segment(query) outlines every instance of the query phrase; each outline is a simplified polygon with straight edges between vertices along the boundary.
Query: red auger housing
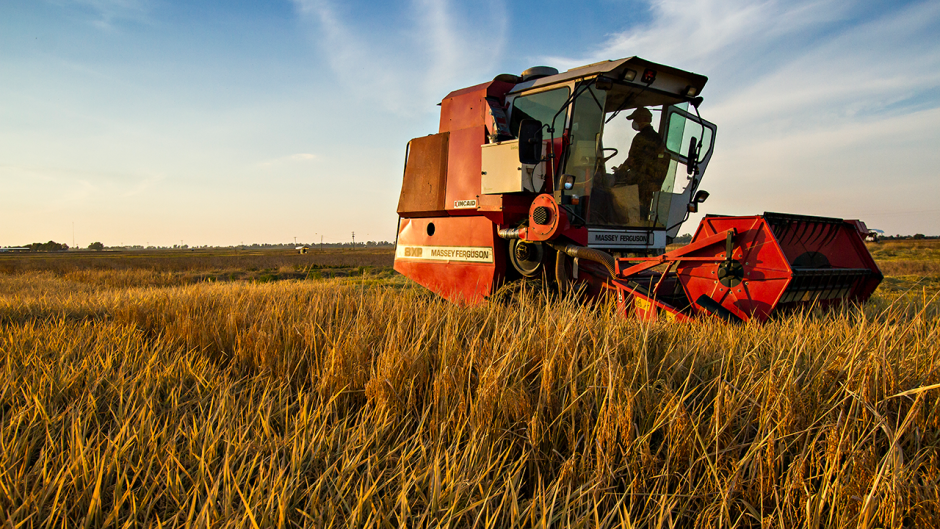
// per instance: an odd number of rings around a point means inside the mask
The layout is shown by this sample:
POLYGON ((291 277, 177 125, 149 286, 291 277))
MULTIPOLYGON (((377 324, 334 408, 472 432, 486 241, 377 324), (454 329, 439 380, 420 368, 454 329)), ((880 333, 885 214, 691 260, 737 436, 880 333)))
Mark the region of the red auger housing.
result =
POLYGON ((624 309, 646 320, 658 317, 681 320, 708 313, 730 320, 767 319, 778 309, 866 300, 883 279, 862 240, 869 232, 860 221, 770 213, 749 217, 707 216, 689 245, 666 252, 684 221, 709 195, 698 188, 713 151, 717 127, 699 116, 700 94, 708 78, 633 57, 598 63, 560 73, 549 67, 535 67, 519 76, 504 74, 487 83, 453 92, 442 100, 439 133, 409 141, 400 201, 395 269, 450 301, 465 304, 481 303, 506 281, 535 277, 555 284, 562 291, 574 287, 589 297, 615 291, 624 309))
POLYGON ((868 231, 858 221, 774 213, 766 213, 761 216, 744 217, 708 216, 702 221, 691 243, 657 257, 642 259, 621 259, 617 261, 617 279, 611 281, 618 290, 618 298, 625 313, 633 310, 640 319, 649 320, 662 316, 671 320, 686 320, 698 314, 709 313, 730 321, 767 320, 774 311, 811 306, 825 308, 846 301, 862 302, 868 298, 883 278, 862 240, 868 231), (652 268, 667 264, 666 271, 651 272, 652 268))

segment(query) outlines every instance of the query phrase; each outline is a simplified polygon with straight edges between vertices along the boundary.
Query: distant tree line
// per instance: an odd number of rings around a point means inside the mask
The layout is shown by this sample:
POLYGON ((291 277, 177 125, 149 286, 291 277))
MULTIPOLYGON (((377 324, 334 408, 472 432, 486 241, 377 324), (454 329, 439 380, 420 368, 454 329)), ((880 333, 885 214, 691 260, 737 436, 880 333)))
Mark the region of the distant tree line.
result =
POLYGON ((235 248, 266 249, 292 249, 299 246, 305 246, 309 248, 326 248, 379 247, 393 247, 395 243, 386 241, 368 241, 366 242, 359 242, 353 243, 349 242, 337 243, 299 242, 295 244, 289 243, 284 244, 272 243, 255 243, 235 246, 235 248))
POLYGON ((881 235, 877 238, 880 240, 915 240, 936 239, 940 239, 940 236, 929 236, 922 234, 918 233, 913 235, 903 235, 897 234, 892 236, 890 235, 881 235))
POLYGON ((26 245, 25 247, 34 252, 50 252, 65 251, 69 249, 68 245, 64 243, 58 243, 51 240, 45 243, 38 243, 38 242, 26 245))
MULTIPOLYGON (((209 245, 195 246, 183 245, 161 246, 128 245, 116 246, 106 246, 102 243, 97 241, 87 245, 89 250, 101 251, 106 249, 113 250, 129 250, 196 249, 217 249, 221 248, 252 249, 287 249, 292 250, 299 246, 305 246, 312 249, 325 248, 357 248, 361 247, 368 248, 394 247, 394 243, 386 241, 373 241, 350 243, 352 242, 338 243, 305 243, 299 242, 295 244, 291 243, 256 243, 232 246, 215 246, 209 245)), ((28 246, 32 251, 59 251, 68 249, 68 245, 60 245, 51 241, 41 245, 37 243, 28 246), (57 250, 52 250, 50 245, 57 245, 62 247, 57 250), (34 249, 37 245, 42 246, 39 250, 34 249)))

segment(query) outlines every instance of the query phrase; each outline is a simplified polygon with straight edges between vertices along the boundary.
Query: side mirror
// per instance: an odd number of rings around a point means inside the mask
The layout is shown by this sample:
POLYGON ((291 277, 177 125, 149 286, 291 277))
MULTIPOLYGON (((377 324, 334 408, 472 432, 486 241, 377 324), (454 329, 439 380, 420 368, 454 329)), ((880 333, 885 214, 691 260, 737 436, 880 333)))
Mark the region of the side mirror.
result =
POLYGON ((519 161, 523 164, 532 165, 540 163, 542 158, 542 123, 534 119, 525 119, 521 121, 519 129, 519 161))
POLYGON ((708 191, 700 190, 696 192, 694 197, 687 207, 687 211, 691 213, 698 213, 698 204, 705 202, 709 195, 708 191))
POLYGON ((687 156, 687 174, 692 175, 695 170, 695 167, 697 163, 697 139, 693 136, 690 140, 689 148, 687 156))

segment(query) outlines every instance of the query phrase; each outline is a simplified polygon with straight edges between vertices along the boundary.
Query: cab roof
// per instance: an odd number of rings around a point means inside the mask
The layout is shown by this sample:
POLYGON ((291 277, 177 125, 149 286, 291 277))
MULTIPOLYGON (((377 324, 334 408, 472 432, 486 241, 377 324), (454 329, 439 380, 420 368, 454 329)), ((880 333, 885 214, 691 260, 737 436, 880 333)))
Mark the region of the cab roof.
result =
POLYGON ((655 90, 675 94, 681 97, 686 96, 691 87, 693 96, 699 95, 707 81, 708 77, 633 56, 617 60, 608 60, 574 68, 558 74, 538 78, 518 83, 509 91, 509 95, 515 95, 521 92, 546 86, 561 84, 569 81, 590 78, 602 75, 618 81, 625 81, 640 87, 647 86, 655 90), (654 81, 648 83, 643 81, 650 71, 654 81), (630 79, 631 71, 634 78, 630 79))

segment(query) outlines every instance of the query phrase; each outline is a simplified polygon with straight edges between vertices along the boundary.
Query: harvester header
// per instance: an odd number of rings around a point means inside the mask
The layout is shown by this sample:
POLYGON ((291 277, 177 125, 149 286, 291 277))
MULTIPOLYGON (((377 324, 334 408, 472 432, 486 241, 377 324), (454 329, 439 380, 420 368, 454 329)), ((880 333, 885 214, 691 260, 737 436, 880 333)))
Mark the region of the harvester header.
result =
POLYGON ((503 283, 522 278, 541 279, 564 291, 575 287, 589 297, 615 291, 625 309, 643 318, 688 319, 705 312, 730 320, 767 319, 776 309, 815 304, 824 306, 867 299, 882 278, 863 242, 864 224, 858 221, 771 213, 748 217, 705 217, 689 246, 667 251, 683 222, 709 195, 699 187, 713 152, 718 127, 700 117, 698 109, 707 77, 632 57, 588 65, 563 72, 545 66, 532 68, 519 75, 503 74, 486 83, 452 92, 442 100, 439 133, 409 141, 398 211, 400 216, 395 269, 451 301, 467 304, 481 303, 503 283))

